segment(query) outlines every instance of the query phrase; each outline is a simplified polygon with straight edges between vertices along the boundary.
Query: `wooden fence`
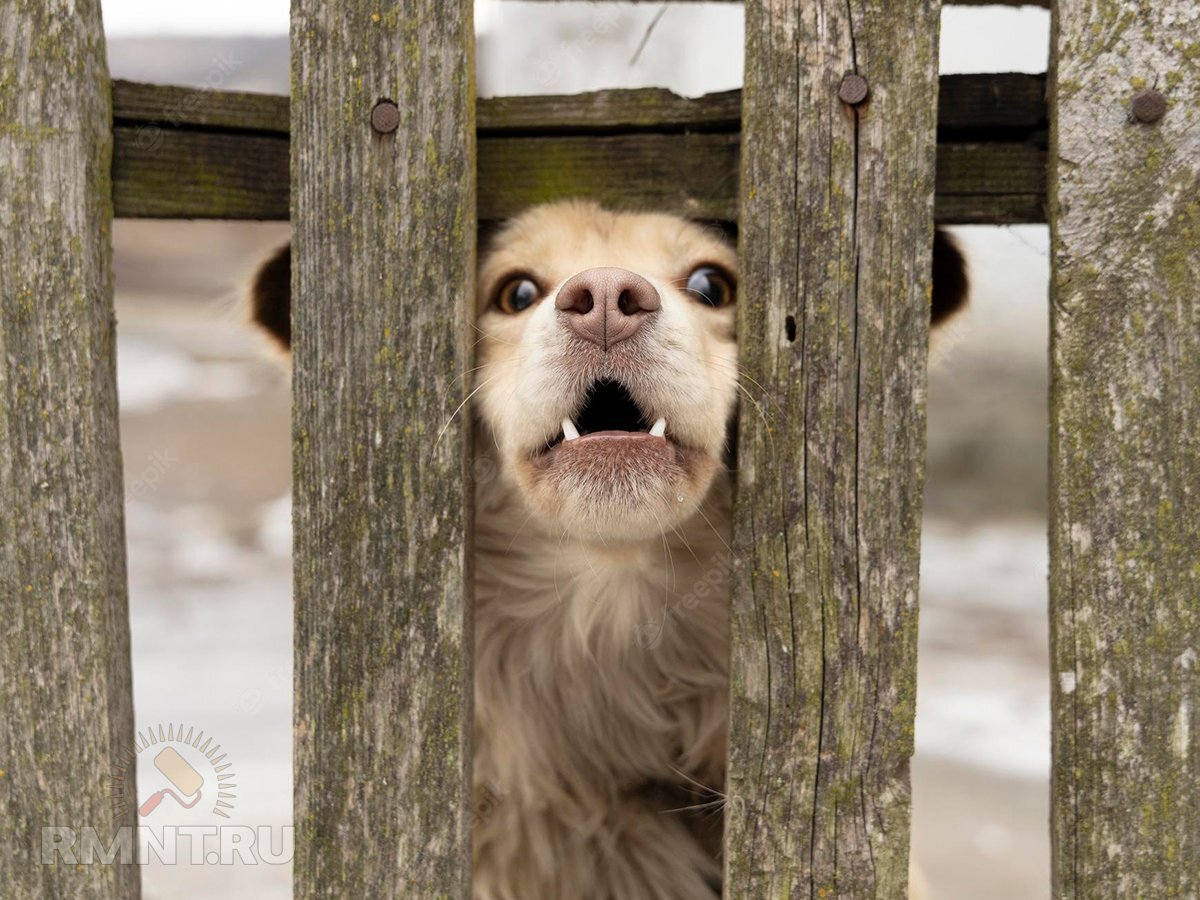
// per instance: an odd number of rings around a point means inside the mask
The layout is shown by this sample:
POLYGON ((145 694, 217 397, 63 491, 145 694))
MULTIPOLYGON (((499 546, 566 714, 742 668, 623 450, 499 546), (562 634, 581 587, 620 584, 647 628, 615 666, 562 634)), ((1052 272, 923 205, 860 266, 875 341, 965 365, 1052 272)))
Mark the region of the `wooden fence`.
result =
POLYGON ((744 409, 739 430, 726 896, 752 898, 903 896, 908 861, 930 245, 933 223, 1051 222, 1051 591, 1054 897, 1194 896, 1200 889, 1200 227, 1200 22, 1189 0, 1058 0, 1050 75, 937 76, 937 0, 746 0, 746 89, 689 101, 657 90, 475 101, 470 3, 297 0, 292 9, 292 99, 108 82, 98 0, 44 0, 0 5, 0 587, 7 602, 0 627, 0 897, 137 897, 135 866, 41 864, 41 827, 94 825, 104 840, 135 821, 131 796, 111 815, 105 778, 133 744, 109 244, 111 216, 292 219, 295 250, 296 896, 463 897, 469 889, 471 687, 469 433, 459 424, 432 438, 466 393, 476 221, 501 218, 532 202, 581 195, 739 224, 742 290, 738 325, 748 390, 787 424, 773 433, 744 409), (383 97, 399 105, 395 130, 371 128, 371 109, 383 97))

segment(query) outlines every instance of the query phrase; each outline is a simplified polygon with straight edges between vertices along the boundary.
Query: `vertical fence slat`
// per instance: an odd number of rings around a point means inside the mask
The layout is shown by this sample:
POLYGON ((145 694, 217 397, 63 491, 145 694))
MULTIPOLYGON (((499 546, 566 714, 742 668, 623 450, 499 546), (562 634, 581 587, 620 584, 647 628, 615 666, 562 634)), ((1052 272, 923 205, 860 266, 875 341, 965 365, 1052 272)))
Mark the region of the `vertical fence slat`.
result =
POLYGON ((1186 897, 1200 892, 1200 291, 1200 26, 1193 0, 1146 0, 1117 4, 1092 0, 1060 0, 1056 5, 1050 217, 1052 231, 1051 522, 1051 614, 1053 726, 1053 876, 1055 897, 1186 897), (1147 88, 1159 90, 1169 104, 1161 120, 1144 123, 1131 118, 1132 99, 1147 88))
POLYGON ((468 508, 464 417, 450 418, 463 397, 474 278, 475 202, 473 31, 470 3, 296 0, 292 23, 292 113, 293 221, 296 672, 296 897, 461 897, 468 884, 471 697, 468 592, 468 508), (390 134, 373 131, 370 112, 381 97, 397 103, 400 123, 390 134))
POLYGON ((907 877, 916 653, 917 582, 924 450, 924 402, 935 155, 938 10, 937 2, 750 0, 746 3, 746 83, 744 95, 739 334, 746 385, 759 396, 741 409, 735 542, 736 558, 726 897, 902 896, 907 877), (869 79, 870 99, 856 111, 838 100, 843 75, 857 72, 869 79))
MULTIPOLYGON (((111 268, 110 99, 99 3, 94 0, 0 5, 0 407, 0 658, 0 895, 8 897, 137 897, 140 883, 136 865, 42 865, 42 828, 93 829, 107 847, 119 827, 134 825, 132 790, 114 803, 112 774, 121 770, 133 748, 133 736, 121 465, 118 431, 111 268)), ((70 835, 57 835, 69 848, 70 835)))

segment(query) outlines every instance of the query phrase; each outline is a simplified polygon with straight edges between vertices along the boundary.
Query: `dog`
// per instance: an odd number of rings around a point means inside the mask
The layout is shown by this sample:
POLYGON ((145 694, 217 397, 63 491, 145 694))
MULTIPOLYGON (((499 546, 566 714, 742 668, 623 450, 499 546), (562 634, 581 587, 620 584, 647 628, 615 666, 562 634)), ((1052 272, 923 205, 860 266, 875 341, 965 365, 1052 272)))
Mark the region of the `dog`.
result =
MULTIPOLYGON (((737 254, 723 232, 669 214, 610 211, 590 202, 570 201, 533 207, 503 226, 481 253, 477 285, 478 356, 471 396, 478 458, 490 461, 476 487, 474 635, 475 666, 473 892, 475 900, 711 900, 721 895, 720 849, 728 709, 729 602, 728 555, 732 492, 729 445, 739 392, 735 321, 737 254)), ((250 293, 254 320, 285 348, 290 345, 290 250, 286 246, 258 272, 250 293)), ((951 240, 939 231, 935 239, 931 321, 938 326, 965 304, 966 264, 951 240)))

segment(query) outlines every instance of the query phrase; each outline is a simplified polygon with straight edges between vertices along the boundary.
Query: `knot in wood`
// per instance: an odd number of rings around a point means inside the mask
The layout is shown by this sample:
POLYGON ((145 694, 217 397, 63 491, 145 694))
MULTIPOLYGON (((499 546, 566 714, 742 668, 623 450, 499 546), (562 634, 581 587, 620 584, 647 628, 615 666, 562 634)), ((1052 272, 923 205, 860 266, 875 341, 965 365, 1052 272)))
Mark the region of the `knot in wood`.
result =
POLYGON ((1167 109, 1167 101, 1162 93, 1152 89, 1140 92, 1132 99, 1131 110, 1133 118, 1140 123, 1148 124, 1156 122, 1164 116, 1167 109))
POLYGON ((869 85, 867 79, 857 74, 848 74, 842 80, 838 89, 838 96, 841 101, 851 106, 858 106, 866 100, 869 94, 869 85))
POLYGON ((372 128, 379 134, 388 134, 394 132, 399 125, 400 115, 397 105, 389 100, 380 100, 372 109, 370 119, 372 128))

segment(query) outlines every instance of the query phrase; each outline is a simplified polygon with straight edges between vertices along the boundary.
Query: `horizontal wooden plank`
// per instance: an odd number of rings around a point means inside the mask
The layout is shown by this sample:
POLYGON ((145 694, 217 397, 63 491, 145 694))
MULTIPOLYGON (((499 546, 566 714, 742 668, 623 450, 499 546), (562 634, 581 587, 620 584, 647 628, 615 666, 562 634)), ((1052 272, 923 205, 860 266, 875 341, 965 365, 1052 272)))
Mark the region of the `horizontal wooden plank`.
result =
MULTIPOLYGON (((482 219, 503 219, 534 203, 585 195, 613 205, 637 205, 675 210, 700 218, 732 220, 736 215, 738 139, 736 134, 674 135, 636 134, 601 137, 492 138, 480 140, 478 204, 482 219)), ((289 150, 287 138, 179 131, 147 132, 119 126, 113 130, 118 150, 114 164, 114 194, 118 216, 141 218, 189 218, 288 219, 288 183, 289 150)))
POLYGON ((978 134, 985 137, 1035 140, 1044 145, 1046 141, 1045 133, 1048 128, 1045 75, 1018 73, 942 75, 939 80, 938 127, 939 141, 963 134, 978 134))
MULTIPOLYGON (((662 88, 608 90, 574 95, 486 98, 479 101, 478 125, 480 133, 534 131, 541 133, 576 132, 599 133, 635 130, 739 130, 741 114, 741 90, 735 90, 686 99, 662 88)), ((1044 76, 1018 73, 942 75, 939 85, 938 129, 942 139, 970 133, 983 137, 1030 138, 1044 143, 1047 126, 1044 76)))
POLYGON ((940 224, 1013 224, 1046 222, 1045 201, 1047 186, 1047 153, 1044 148, 1013 144, 939 144, 936 174, 935 217, 940 224))
POLYGON ((737 90, 710 94, 697 98, 683 97, 663 88, 615 89, 571 95, 527 96, 481 98, 478 103, 478 128, 481 133, 532 130, 543 132, 579 131, 600 133, 621 130, 681 130, 685 128, 703 130, 739 130, 741 114, 741 91, 737 90))
POLYGON ((289 142, 286 135, 271 136, 139 127, 115 126, 114 130, 113 189, 115 216, 130 218, 176 218, 285 220, 289 218, 289 142))
MULTIPOLYGON (((661 88, 607 90, 568 95, 480 98, 476 124, 480 134, 521 133, 606 133, 637 130, 670 131, 737 131, 740 125, 741 91, 733 90, 688 99, 661 88)), ((113 87, 114 123, 147 130, 184 129, 224 130, 287 134, 289 105, 287 96, 207 90, 115 80, 113 87)), ((992 135, 1033 137, 1047 128, 1044 76, 1017 73, 945 75, 939 81, 939 132, 943 138, 967 132, 992 135)))
MULTIPOLYGON (((609 204, 668 210, 700 218, 733 222, 737 215, 739 91, 686 99, 660 89, 604 91, 572 96, 494 98, 478 103, 478 186, 480 219, 502 219, 533 203, 585 195, 609 204)), ((287 97, 208 91, 117 82, 114 86, 114 199, 117 217, 283 219, 289 217, 287 97)), ((1045 128, 1044 77, 1027 75, 942 76, 936 216, 942 224, 1044 222, 1045 128)))
MULTIPOLYGON (((478 167, 479 217, 484 220, 503 219, 534 203, 585 195, 607 204, 668 210, 693 217, 732 222, 737 218, 738 135, 718 134, 648 134, 480 138, 478 167)), ((121 126, 114 129, 115 145, 113 179, 116 216, 131 218, 200 218, 286 220, 289 214, 288 183, 289 150, 286 137, 164 130, 148 140, 145 132, 121 126)), ((940 145, 935 216, 943 224, 1044 222, 1045 149, 1008 144, 940 145)))
POLYGON ((111 83, 114 123, 163 129, 193 126, 279 133, 287 134, 289 130, 289 100, 288 96, 248 92, 223 91, 115 80, 111 83))
POLYGON ((505 219, 531 204, 583 195, 609 205, 668 210, 695 218, 732 221, 737 217, 738 164, 738 134, 628 135, 592 137, 584 136, 482 139, 479 144, 478 190, 480 219, 505 219))

